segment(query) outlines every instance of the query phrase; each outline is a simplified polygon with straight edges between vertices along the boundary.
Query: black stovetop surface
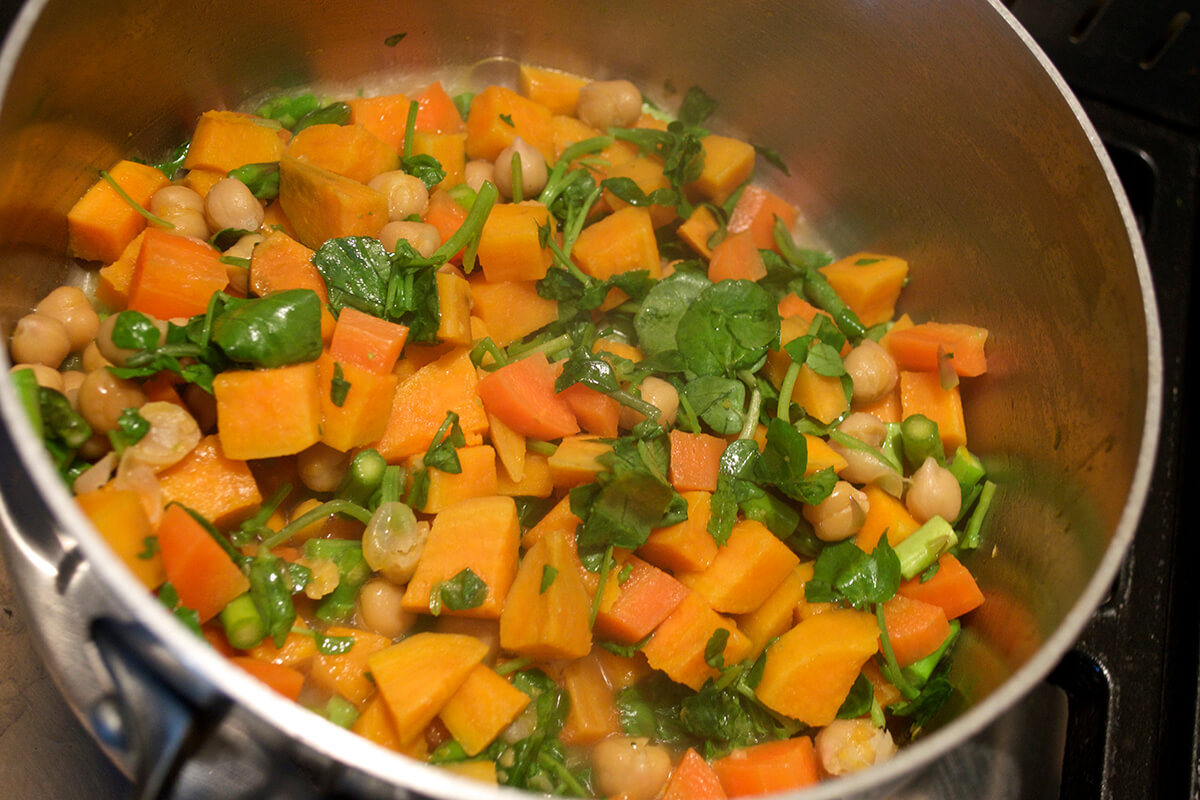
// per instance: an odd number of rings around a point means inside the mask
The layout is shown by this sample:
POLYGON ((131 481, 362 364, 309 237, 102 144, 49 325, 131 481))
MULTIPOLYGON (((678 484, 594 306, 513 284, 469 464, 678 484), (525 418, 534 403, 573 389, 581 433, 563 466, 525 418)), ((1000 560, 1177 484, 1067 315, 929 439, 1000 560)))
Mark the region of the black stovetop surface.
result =
POLYGON ((1135 541, 1107 602, 1095 614, 1079 643, 1063 660, 1049 680, 1067 693, 1069 714, 1061 783, 1061 799, 1197 798, 1200 794, 1200 584, 1193 576, 1200 548, 1187 506, 1189 490, 1200 478, 1194 457, 1200 427, 1188 412, 1195 406, 1195 394, 1187 394, 1187 357, 1200 347, 1200 326, 1189 324, 1189 310, 1197 305, 1200 283, 1192 279, 1200 263, 1200 2, 1194 0, 1014 0, 1005 3, 1043 48, 1079 96, 1110 153, 1139 221, 1150 264, 1162 330, 1164 387, 1161 440, 1152 485, 1135 541))

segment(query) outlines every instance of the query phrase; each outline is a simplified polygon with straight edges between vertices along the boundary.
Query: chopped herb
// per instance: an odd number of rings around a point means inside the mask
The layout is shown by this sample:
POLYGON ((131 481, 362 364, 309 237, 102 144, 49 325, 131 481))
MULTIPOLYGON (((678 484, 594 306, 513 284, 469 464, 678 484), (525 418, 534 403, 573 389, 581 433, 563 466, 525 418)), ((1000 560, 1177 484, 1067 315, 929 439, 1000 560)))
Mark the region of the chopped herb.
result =
POLYGON ((430 612, 434 617, 439 616, 443 608, 450 610, 465 610, 479 607, 487 599, 488 587, 470 568, 465 568, 451 578, 438 583, 431 589, 429 604, 430 612))
POLYGON ((351 383, 345 379, 343 369, 340 362, 335 362, 331 381, 330 400, 335 407, 342 408, 351 388, 351 383))
POLYGON ((551 564, 544 564, 543 567, 540 585, 539 589, 539 593, 544 594, 553 584, 559 571, 551 564))
POLYGON ((506 124, 511 127, 515 127, 513 120, 511 115, 505 114, 499 114, 499 119, 506 124))
POLYGON ((407 32, 402 32, 388 36, 384 41, 385 46, 390 47, 394 47, 400 43, 407 35, 407 32))
POLYGON ((778 152, 772 148, 762 146, 756 144, 752 145, 759 156, 763 157, 766 162, 786 176, 790 176, 790 171, 786 164, 778 152))
POLYGON ((143 549, 135 555, 138 559, 149 560, 160 552, 159 541, 157 535, 150 535, 143 538, 143 549))

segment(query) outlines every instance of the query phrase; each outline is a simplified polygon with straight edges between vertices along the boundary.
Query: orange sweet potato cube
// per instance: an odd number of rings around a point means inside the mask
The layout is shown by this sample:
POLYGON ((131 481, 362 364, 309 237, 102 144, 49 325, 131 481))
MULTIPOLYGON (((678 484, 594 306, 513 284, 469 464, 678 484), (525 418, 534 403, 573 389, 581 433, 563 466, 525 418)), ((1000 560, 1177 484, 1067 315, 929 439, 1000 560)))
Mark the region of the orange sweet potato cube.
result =
POLYGON ((699 593, 690 591, 676 609, 656 629, 652 637, 642 649, 650 666, 664 672, 673 680, 698 691, 708 678, 717 676, 718 672, 705 661, 705 651, 709 641, 718 629, 728 630, 729 634, 723 654, 724 663, 728 665, 742 661, 749 653, 750 643, 746 636, 740 632, 732 621, 713 610, 699 593))
POLYGON ((584 272, 599 280, 606 280, 615 275, 634 270, 647 270, 650 277, 657 279, 662 275, 656 238, 649 209, 628 207, 615 212, 583 229, 572 250, 572 256, 584 272))
POLYGON ((117 490, 110 485, 77 495, 76 501, 85 514, 125 565, 146 588, 154 590, 164 581, 165 575, 161 554, 157 550, 150 552, 147 547, 147 539, 155 535, 154 529, 142 505, 138 493, 131 490, 117 490), (148 553, 148 557, 142 557, 142 553, 148 553))
POLYGON ((414 131, 412 151, 414 155, 429 155, 437 159, 446 176, 436 186, 444 188, 450 188, 465 182, 466 144, 466 134, 457 132, 451 133, 434 133, 414 131))
POLYGON ((555 156, 551 111, 543 105, 501 86, 491 86, 473 97, 467 121, 466 151, 469 158, 492 160, 518 136, 539 151, 549 163, 555 156))
POLYGON ((551 252, 539 243, 539 226, 550 225, 552 235, 557 228, 547 208, 539 202, 530 200, 520 203, 505 203, 494 205, 481 231, 477 255, 484 275, 488 282, 513 281, 536 281, 544 278, 552 260, 551 252))
POLYGON ((707 530, 711 509, 711 493, 706 491, 685 491, 681 493, 688 505, 687 519, 670 526, 653 530, 645 542, 637 551, 640 556, 652 564, 676 572, 699 572, 708 567, 716 556, 718 548, 716 542, 707 530))
POLYGON ((319 377, 319 393, 322 421, 320 440, 335 449, 345 452, 377 440, 384 432, 399 379, 395 374, 378 374, 351 363, 335 362, 330 354, 324 352, 318 361, 319 377), (339 363, 343 379, 349 386, 340 403, 335 402, 333 382, 339 363))
POLYGON ((572 537, 558 530, 552 530, 539 537, 522 559, 500 617, 500 642, 502 647, 517 654, 539 659, 579 658, 587 654, 593 645, 589 620, 591 600, 582 579, 572 537))
POLYGON ((580 90, 589 82, 585 78, 560 71, 541 68, 522 64, 519 73, 519 90, 522 95, 545 106, 555 115, 569 115, 574 114, 580 90))
MULTIPOLYGON (((429 469, 429 484, 425 503, 419 510, 425 513, 436 514, 449 507, 465 500, 489 497, 497 494, 498 484, 495 450, 489 445, 477 445, 458 448, 457 453, 461 469, 461 473, 449 473, 433 468, 429 469)), ((410 471, 420 468, 422 456, 413 456, 407 461, 410 471)))
POLYGON ((228 457, 238 459, 256 459, 295 454, 320 440, 321 421, 320 384, 317 361, 274 368, 223 372, 214 379, 214 393, 217 403, 218 430, 223 450, 228 457))
POLYGON ((330 637, 348 637, 353 639, 353 645, 343 653, 329 655, 317 652, 314 656, 309 677, 315 686, 332 694, 339 694, 360 708, 375 691, 375 685, 366 673, 367 662, 371 655, 391 645, 391 639, 372 632, 344 626, 332 626, 324 632, 330 637))
POLYGON ((489 336, 502 348, 558 319, 558 302, 538 296, 535 281, 499 281, 471 279, 472 314, 484 322, 489 336))
POLYGON ((520 526, 514 501, 509 497, 491 496, 469 499, 445 508, 435 517, 427 542, 416 571, 408 585, 402 602, 405 609, 414 613, 429 613, 432 594, 440 583, 451 579, 468 567, 489 588, 483 601, 478 607, 458 610, 443 608, 441 613, 453 616, 494 619, 499 616, 517 571, 519 554, 520 526))
POLYGON ((317 124, 305 128, 294 136, 288 143, 285 151, 287 155, 358 182, 366 183, 382 172, 397 169, 399 165, 399 155, 393 147, 382 141, 362 125, 317 124))
POLYGON ((229 457, 223 450, 219 435, 213 434, 203 438, 196 447, 181 460, 157 475, 164 504, 177 502, 192 509, 219 526, 236 523, 253 513, 262 502, 263 498, 255 478, 245 461, 229 457))
POLYGON ((753 146, 741 140, 715 135, 709 135, 700 140, 704 153, 704 165, 700 177, 688 187, 702 196, 718 204, 722 203, 751 176, 754 166, 755 152, 753 146))
MULTIPOLYGON (((101 178, 72 206, 67 215, 68 235, 68 253, 77 258, 92 261, 112 262, 119 258, 126 247, 147 226, 146 218, 121 197, 108 180, 101 178)), ((131 161, 120 161, 109 170, 109 177, 138 205, 147 209, 154 192, 170 183, 164 173, 153 167, 131 161)))
POLYGON ((280 186, 279 203, 302 243, 311 248, 318 248, 328 239, 354 235, 377 236, 388 220, 387 196, 361 183, 284 154, 280 162, 280 186))
POLYGON ((744 520, 735 524, 726 544, 719 547, 716 555, 712 562, 702 573, 680 573, 680 580, 705 598, 715 611, 739 614, 751 612, 760 606, 799 563, 799 559, 784 543, 762 524, 753 520, 744 520))
POLYGON ((278 161, 284 150, 284 140, 281 136, 282 129, 277 122, 246 114, 231 111, 213 110, 203 113, 196 126, 183 165, 187 170, 204 169, 225 174, 234 169, 252 163, 265 163, 278 161))
POLYGON ((480 664, 473 669, 462 684, 445 704, 438 715, 454 739, 462 745, 468 756, 476 755, 489 745, 517 716, 530 702, 530 697, 488 666, 480 664))

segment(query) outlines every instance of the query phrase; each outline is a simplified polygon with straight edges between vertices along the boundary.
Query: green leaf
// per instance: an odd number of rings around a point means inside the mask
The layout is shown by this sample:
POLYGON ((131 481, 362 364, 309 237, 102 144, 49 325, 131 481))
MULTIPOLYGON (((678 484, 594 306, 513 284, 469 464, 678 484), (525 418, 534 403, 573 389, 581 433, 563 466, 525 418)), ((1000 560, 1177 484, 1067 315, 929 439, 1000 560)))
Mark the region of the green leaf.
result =
POLYGON ((230 171, 228 176, 239 180, 249 188, 256 198, 267 201, 275 199, 279 192, 279 162, 265 162, 247 164, 230 171))
POLYGON ((292 289, 272 293, 262 297, 228 303, 224 312, 217 314, 212 323, 212 340, 232 361, 269 368, 315 360, 321 353, 320 321, 321 301, 312 289, 292 289))
POLYGON ((403 171, 421 180, 427 188, 431 190, 445 178, 446 173, 439 161, 434 156, 427 154, 419 154, 402 157, 400 166, 403 171))
POLYGON ((694 411, 715 433, 722 435, 737 434, 743 426, 746 397, 746 386, 741 380, 712 375, 702 375, 684 386, 683 392, 694 411))
POLYGON ((349 381, 345 379, 343 369, 340 362, 335 362, 331 383, 330 396, 330 400, 334 406, 341 408, 344 404, 352 385, 349 381))
POLYGON ((680 318, 676 336, 678 347, 688 367, 698 375, 732 375, 735 371, 753 368, 779 340, 780 320, 776 306, 766 291, 753 282, 745 280, 724 280, 704 290, 680 318))
POLYGON ((550 564, 544 564, 542 572, 539 590, 539 594, 544 594, 553 584, 558 574, 558 570, 550 564))
POLYGON ((385 46, 390 47, 394 47, 400 43, 407 35, 407 32, 402 32, 388 36, 384 41, 385 46))
POLYGON ((825 547, 816 561, 813 578, 805 586, 806 599, 810 602, 842 602, 857 608, 884 603, 895 595, 901 581, 900 562, 884 536, 871 554, 867 554, 849 540, 825 547))
POLYGON ((634 326, 638 336, 639 345, 649 357, 677 349, 676 333, 681 319, 704 291, 713 285, 707 277, 699 272, 687 270, 678 270, 671 275, 656 283, 645 296, 634 319, 634 326))
POLYGON ((443 608, 451 610, 465 610, 479 607, 487 599, 488 587, 470 568, 465 568, 452 578, 437 583, 431 591, 430 602, 430 613, 435 616, 439 616, 443 608))
POLYGON ((709 118, 716 110, 718 106, 717 102, 712 98, 701 88, 697 86, 691 86, 687 92, 679 108, 678 117, 679 121, 689 126, 699 125, 709 118))

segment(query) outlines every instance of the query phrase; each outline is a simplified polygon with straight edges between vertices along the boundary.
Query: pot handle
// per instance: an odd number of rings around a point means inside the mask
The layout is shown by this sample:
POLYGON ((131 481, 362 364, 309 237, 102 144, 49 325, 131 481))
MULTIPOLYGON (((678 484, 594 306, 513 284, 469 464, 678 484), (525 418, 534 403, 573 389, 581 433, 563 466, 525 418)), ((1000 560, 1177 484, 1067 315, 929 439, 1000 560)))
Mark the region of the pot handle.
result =
POLYGON ((180 695, 165 684, 142 653, 146 643, 137 641, 139 633, 127 625, 103 617, 95 622, 92 629, 93 641, 114 685, 114 692, 91 708, 89 714, 94 733, 109 747, 126 755, 124 762, 133 769, 138 800, 149 800, 166 797, 190 745, 199 733, 196 712, 180 695))

